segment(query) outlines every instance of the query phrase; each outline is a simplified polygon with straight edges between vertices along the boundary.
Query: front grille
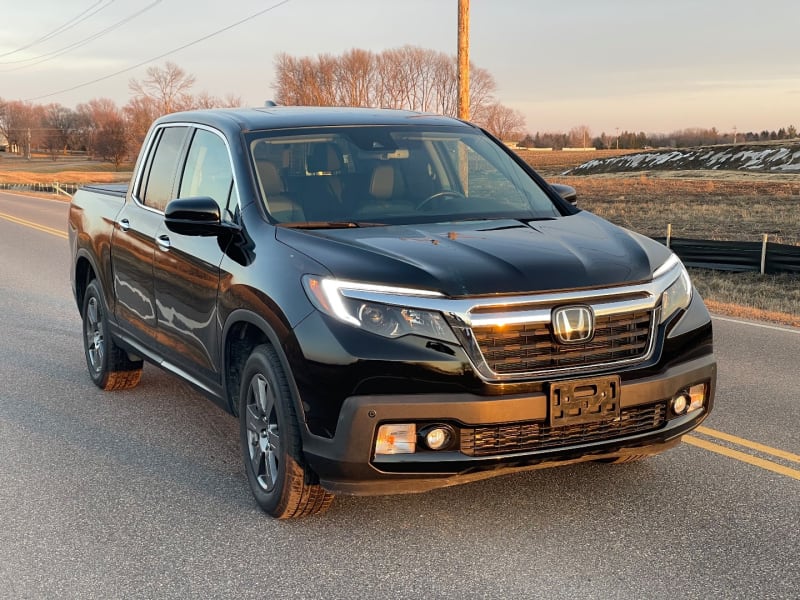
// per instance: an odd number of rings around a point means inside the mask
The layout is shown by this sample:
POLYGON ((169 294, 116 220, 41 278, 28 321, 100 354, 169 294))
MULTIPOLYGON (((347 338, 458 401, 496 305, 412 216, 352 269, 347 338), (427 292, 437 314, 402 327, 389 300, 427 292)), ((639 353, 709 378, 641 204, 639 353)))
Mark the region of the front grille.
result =
POLYGON ((650 346, 652 311, 644 310, 634 312, 598 317, 595 321, 595 333, 593 338, 586 343, 563 345, 555 342, 550 323, 529 323, 499 326, 478 326, 473 328, 473 334, 489 369, 499 375, 547 371, 605 364, 645 357, 650 346))
POLYGON ((470 456, 487 456, 526 451, 553 449, 579 444, 609 440, 626 436, 656 430, 666 423, 666 402, 661 402, 656 404, 623 409, 619 420, 611 420, 560 427, 550 427, 545 423, 531 422, 461 429, 461 452, 470 456))

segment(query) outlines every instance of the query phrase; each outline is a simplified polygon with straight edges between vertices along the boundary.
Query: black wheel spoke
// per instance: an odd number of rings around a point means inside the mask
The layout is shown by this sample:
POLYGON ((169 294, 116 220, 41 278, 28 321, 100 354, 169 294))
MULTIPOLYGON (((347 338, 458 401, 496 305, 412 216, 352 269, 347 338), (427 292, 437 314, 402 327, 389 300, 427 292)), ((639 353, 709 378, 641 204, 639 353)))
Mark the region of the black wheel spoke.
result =
POLYGON ((258 404, 265 417, 271 420, 275 405, 275 398, 273 386, 269 385, 267 381, 263 376, 259 376, 254 380, 255 390, 258 404))
POLYGON ((88 304, 87 309, 87 321, 89 325, 93 328, 97 326, 98 322, 98 313, 97 302, 95 298, 91 298, 88 304))
POLYGON ((264 425, 261 411, 256 404, 247 404, 246 421, 247 430, 254 433, 259 434, 264 425))
POLYGON ((90 297, 87 303, 86 309, 84 334, 86 338, 86 346, 89 360, 92 368, 95 372, 99 372, 102 368, 105 350, 103 324, 98 301, 96 297, 90 297))
POLYGON ((248 402, 245 416, 251 462, 253 473, 260 487, 268 492, 273 489, 278 477, 278 473, 280 450, 280 439, 275 408, 276 400, 273 387, 263 374, 258 374, 251 380, 248 392, 248 402))
POLYGON ((278 477, 279 459, 280 453, 279 438, 277 428, 277 424, 269 428, 266 433, 265 446, 265 470, 264 477, 269 488, 271 489, 278 477))

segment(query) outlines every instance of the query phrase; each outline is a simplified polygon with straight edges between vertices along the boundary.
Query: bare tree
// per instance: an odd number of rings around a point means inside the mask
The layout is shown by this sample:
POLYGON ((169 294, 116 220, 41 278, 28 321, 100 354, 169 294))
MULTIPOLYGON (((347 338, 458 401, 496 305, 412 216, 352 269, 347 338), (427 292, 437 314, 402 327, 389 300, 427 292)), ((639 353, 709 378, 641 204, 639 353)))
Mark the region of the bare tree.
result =
POLYGON ((500 139, 506 141, 522 139, 524 133, 525 119, 521 112, 497 103, 488 106, 484 111, 485 120, 478 123, 500 139))
MULTIPOLYGON (((408 45, 400 48, 389 49, 377 54, 355 48, 338 57, 325 54, 314 57, 292 57, 284 52, 275 58, 276 82, 276 98, 280 103, 294 105, 329 105, 374 106, 432 112, 453 116, 457 115, 457 70, 456 57, 428 49, 408 45)), ((471 112, 473 120, 481 122, 488 118, 488 111, 497 104, 493 97, 496 86, 493 78, 487 70, 471 65, 471 112)))
POLYGON ((240 107, 244 105, 241 97, 229 94, 222 98, 211 95, 207 92, 204 91, 193 97, 192 104, 192 108, 204 109, 219 108, 227 108, 240 107))
POLYGON ((117 168, 128 154, 128 124, 124 117, 122 110, 111 100, 106 98, 98 98, 77 106, 76 111, 82 142, 90 156, 113 162, 117 168))
POLYGON ((95 149, 97 153, 103 160, 107 160, 113 162, 117 170, 120 164, 128 154, 128 138, 126 130, 126 124, 122 116, 110 118, 103 123, 98 133, 95 149))
POLYGON ((70 145, 70 141, 74 138, 77 122, 75 111, 56 103, 44 107, 43 132, 43 143, 54 161, 59 153, 65 153, 70 145))
POLYGON ((580 125, 570 129, 568 136, 569 140, 568 143, 570 147, 581 148, 585 148, 591 143, 592 137, 591 131, 589 127, 585 125, 580 125))
POLYGON ((147 76, 144 80, 130 79, 129 84, 129 90, 134 94, 134 98, 145 98, 153 102, 159 114, 166 114, 190 108, 192 104, 192 98, 190 91, 196 80, 194 76, 186 73, 183 69, 174 63, 168 61, 162 69, 156 66, 148 67, 146 71, 147 76))
POLYGON ((2 106, 2 113, 0 113, 0 130, 6 137, 10 145, 19 147, 24 155, 29 156, 32 149, 41 145, 43 130, 42 126, 44 109, 41 105, 34 105, 28 102, 16 101, 7 101, 2 106))
POLYGON ((374 80, 377 72, 374 67, 375 56, 372 52, 358 49, 353 49, 344 53, 338 61, 338 70, 335 77, 338 90, 338 103, 347 106, 369 106, 373 104, 375 89, 374 80))
POLYGON ((132 153, 137 151, 141 146, 152 123, 160 114, 154 100, 143 96, 139 96, 131 99, 122 109, 127 125, 127 131, 128 147, 132 153))

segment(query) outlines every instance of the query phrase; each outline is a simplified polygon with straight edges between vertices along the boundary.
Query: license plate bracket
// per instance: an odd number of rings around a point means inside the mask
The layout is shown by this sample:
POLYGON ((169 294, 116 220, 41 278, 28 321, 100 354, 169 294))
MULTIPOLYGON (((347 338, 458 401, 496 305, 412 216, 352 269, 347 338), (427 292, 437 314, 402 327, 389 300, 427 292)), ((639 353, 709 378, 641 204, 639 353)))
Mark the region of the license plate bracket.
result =
POLYGON ((555 382, 551 383, 549 389, 549 419, 551 427, 560 427, 620 419, 620 376, 608 376, 595 378, 555 382))

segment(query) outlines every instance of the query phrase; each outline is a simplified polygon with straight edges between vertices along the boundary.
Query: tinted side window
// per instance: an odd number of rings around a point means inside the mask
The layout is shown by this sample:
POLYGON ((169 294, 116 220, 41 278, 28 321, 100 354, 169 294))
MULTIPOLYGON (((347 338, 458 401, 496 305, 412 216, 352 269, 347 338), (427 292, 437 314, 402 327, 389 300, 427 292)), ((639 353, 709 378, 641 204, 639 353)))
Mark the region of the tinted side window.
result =
POLYGON ((188 130, 188 127, 165 127, 153 154, 152 162, 147 179, 144 185, 141 199, 142 203, 149 207, 163 212, 167 204, 172 198, 174 184, 180 156, 188 130))
POLYGON ((212 198, 219 204, 222 214, 228 208, 233 184, 233 177, 231 164, 226 146, 222 138, 212 132, 199 128, 195 133, 188 153, 185 167, 182 178, 178 198, 203 196, 212 198))

